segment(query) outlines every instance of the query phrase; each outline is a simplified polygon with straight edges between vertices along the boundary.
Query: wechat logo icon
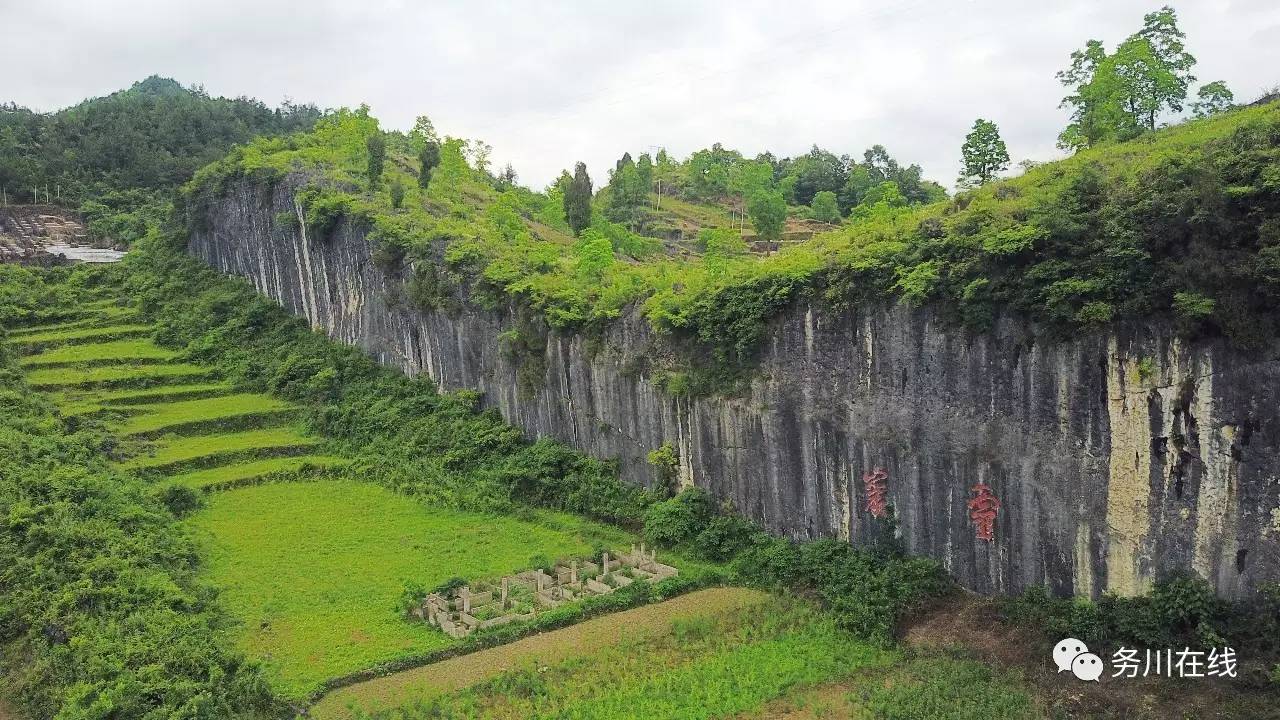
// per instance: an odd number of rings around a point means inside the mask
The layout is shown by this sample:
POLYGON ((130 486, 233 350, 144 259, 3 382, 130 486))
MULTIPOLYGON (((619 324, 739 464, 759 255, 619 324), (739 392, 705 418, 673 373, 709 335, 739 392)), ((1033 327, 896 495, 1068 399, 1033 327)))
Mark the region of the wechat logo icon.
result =
POLYGON ((1091 653, 1083 642, 1074 638, 1065 638, 1055 646, 1052 655, 1059 672, 1068 671, 1080 680, 1097 682, 1104 670, 1104 663, 1098 655, 1091 653))

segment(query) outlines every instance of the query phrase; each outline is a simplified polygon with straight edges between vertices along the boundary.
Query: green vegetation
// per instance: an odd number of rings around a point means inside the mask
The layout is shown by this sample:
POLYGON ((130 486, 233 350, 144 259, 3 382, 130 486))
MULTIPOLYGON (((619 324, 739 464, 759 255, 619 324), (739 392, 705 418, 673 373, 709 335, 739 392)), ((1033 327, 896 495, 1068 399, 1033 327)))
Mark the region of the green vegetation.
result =
POLYGON ((14 340, 17 344, 28 345, 46 344, 53 345, 70 343, 74 341, 97 340, 105 341, 118 338, 142 337, 150 330, 149 326, 135 323, 104 325, 95 323, 90 327, 61 327, 18 335, 14 340))
MULTIPOLYGON (((5 692, 30 718, 272 717, 281 712, 256 667, 228 647, 222 631, 230 619, 195 575, 196 545, 144 483, 109 466, 104 451, 109 441, 102 429, 91 424, 65 426, 54 418, 51 406, 27 386, 8 346, 0 346, 0 455, 5 459, 0 485, 0 615, 0 666, 5 667, 5 692)), ((52 310, 64 314, 84 293, 76 275, 22 272, 0 269, 0 297, 35 301, 55 295, 73 302, 52 310)), ((0 306, 5 325, 15 317, 39 321, 49 306, 24 303, 24 307, 0 306)))
POLYGON ((22 358, 21 364, 28 367, 44 365, 100 362, 107 361, 170 360, 177 356, 175 352, 157 346, 148 340, 120 340, 111 342, 66 345, 58 346, 42 352, 22 358))
POLYGON ((243 393, 210 398, 188 400, 174 399, 169 402, 143 405, 119 405, 113 406, 132 413, 128 419, 121 423, 118 429, 121 434, 128 435, 147 433, 187 424, 229 420, 240 416, 276 413, 291 410, 293 406, 286 402, 255 393, 243 393))
POLYGON ((28 373, 28 381, 37 388, 50 388, 62 386, 84 386, 96 384, 108 384, 128 386, 139 386, 174 378, 206 378, 210 373, 208 368, 187 364, 174 364, 160 365, 149 364, 145 365, 105 365, 88 367, 50 368, 37 368, 28 373))
POLYGON ((758 609, 773 603, 764 593, 746 588, 721 587, 694 591, 678 597, 597 617, 574 625, 522 638, 513 642, 446 659, 432 664, 366 680, 331 692, 309 710, 310 715, 321 720, 335 720, 352 717, 357 713, 409 706, 437 696, 474 686, 532 662, 544 665, 572 660, 593 649, 634 645, 643 640, 670 634, 678 627, 715 621, 716 617, 730 611, 758 609))
POLYGON ((338 468, 349 464, 349 460, 336 456, 314 455, 269 458, 253 461, 246 461, 169 476, 167 480, 175 484, 195 489, 199 489, 223 484, 281 474, 307 474, 307 471, 328 468, 338 468))
POLYGON ((317 440, 300 434, 294 429, 285 427, 249 430, 238 432, 201 436, 165 438, 155 442, 155 451, 142 454, 126 463, 127 467, 140 469, 160 467, 203 460, 211 461, 221 456, 252 451, 262 451, 280 453, 304 448, 316 444, 317 440))
MULTIPOLYGON (((1197 60, 1184 47, 1185 34, 1178 28, 1176 13, 1170 6, 1145 15, 1143 27, 1120 44, 1113 53, 1108 54, 1100 40, 1089 40, 1084 49, 1072 53, 1070 67, 1058 74, 1059 80, 1072 91, 1061 103, 1073 109, 1072 122, 1059 136, 1059 146, 1072 149, 1095 146, 1106 141, 1127 140, 1156 129, 1158 118, 1167 111, 1182 111, 1190 84, 1196 79, 1190 73, 1197 60)), ((1196 115, 1202 117, 1220 111, 1230 102, 1231 94, 1221 80, 1201 87, 1196 115)))
POLYGON ((727 717, 761 708, 767 701, 866 669, 888 665, 896 656, 860 642, 804 603, 776 598, 760 606, 676 620, 669 633, 628 639, 551 666, 528 665, 457 693, 420 700, 414 706, 357 717, 413 719, 479 717, 498 718, 644 718, 680 720, 727 717))
POLYGON ((1157 581, 1149 594, 1136 597, 1105 596, 1097 602, 1081 599, 1049 597, 1043 589, 1032 589, 1003 603, 1003 612, 1008 621, 1040 632, 1049 645, 1064 637, 1076 637, 1095 647, 1115 649, 1123 645, 1130 647, 1232 647, 1259 675, 1280 669, 1280 584, 1269 584, 1249 602, 1231 603, 1216 597, 1207 582, 1199 577, 1179 575, 1157 581))
POLYGON ((995 123, 979 118, 975 122, 962 147, 962 167, 958 184, 965 187, 973 187, 985 184, 995 179, 997 175, 1007 169, 1010 161, 1006 146, 995 123))
MULTIPOLYGON (((593 209, 589 228, 582 208, 571 226, 563 212, 574 180, 567 178, 543 195, 516 188, 498 193, 490 177, 467 166, 460 142, 445 141, 435 174, 449 179, 406 194, 402 208, 393 210, 387 191, 369 189, 363 175, 365 139, 380 130, 364 112, 335 112, 309 134, 253 143, 200 172, 184 194, 188 221, 199 224, 207 204, 237 177, 301 172, 312 184, 300 197, 307 205, 308 224, 322 234, 340 218, 368 227, 386 268, 411 259, 420 267, 442 255, 447 266, 430 277, 430 306, 465 296, 482 305, 508 299, 534 310, 547 325, 560 328, 601 326, 636 305, 655 328, 685 341, 690 354, 683 362, 699 369, 692 391, 724 390, 750 365, 769 319, 800 301, 845 305, 898 297, 914 304, 935 303, 950 321, 984 329, 1000 314, 1012 313, 1036 321, 1046 333, 1080 332, 1127 320, 1177 319, 1187 335, 1222 334, 1244 348, 1258 348, 1279 329, 1271 309, 1280 295, 1280 253, 1274 250, 1280 187, 1272 176, 1280 134, 1280 106, 1271 103, 1155 131, 1126 144, 1106 144, 924 207, 910 204, 928 196, 882 148, 872 148, 846 182, 858 177, 858 199, 845 226, 765 257, 746 253, 698 257, 654 255, 641 238, 593 209), (603 237, 612 245, 613 263, 603 249, 603 237), (1174 304, 1179 293, 1198 302, 1174 304), (577 244, 567 236, 575 230, 584 232, 577 244)), ((777 230, 779 194, 786 184, 722 147, 677 163, 670 189, 709 198, 760 175, 746 208, 777 230)), ((827 188, 814 179, 836 172, 830 158, 817 150, 786 168, 809 201, 827 188)), ((407 139, 389 134, 390 174, 413 162, 407 139)), ((990 158, 981 173, 992 173, 1001 163, 990 158)), ((595 204, 609 206, 612 189, 595 204)))
POLYGON ((269 658, 264 663, 275 688, 289 697, 300 698, 318 689, 323 681, 408 656, 425 654, 456 642, 425 623, 406 622, 398 608, 398 598, 407 583, 433 587, 456 575, 481 580, 526 569, 533 554, 559 558, 590 556, 594 545, 625 546, 627 535, 564 515, 532 515, 528 520, 432 508, 376 485, 349 481, 319 481, 307 483, 266 484, 212 495, 190 522, 209 538, 205 554, 208 580, 224 589, 224 604, 244 622, 239 631, 242 647, 253 657, 269 658))
POLYGON ((163 221, 167 216, 169 189, 187 180, 200 167, 219 158, 234 145, 260 135, 272 135, 308 129, 321 114, 314 106, 286 103, 274 111, 256 100, 213 98, 198 88, 184 88, 173 80, 152 76, 125 90, 47 115, 11 104, 0 106, 0 182, 11 202, 55 202, 79 208, 92 235, 127 244, 143 236, 149 227, 163 221))

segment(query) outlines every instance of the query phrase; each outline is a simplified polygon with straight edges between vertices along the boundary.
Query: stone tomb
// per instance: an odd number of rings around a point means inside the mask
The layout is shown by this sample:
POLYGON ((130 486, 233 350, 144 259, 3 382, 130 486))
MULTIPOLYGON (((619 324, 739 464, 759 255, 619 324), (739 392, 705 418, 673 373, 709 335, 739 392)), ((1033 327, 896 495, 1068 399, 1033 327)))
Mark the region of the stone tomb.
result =
POLYGON ((657 562, 655 551, 647 550, 643 544, 616 558, 604 552, 600 564, 588 561, 573 560, 565 564, 557 564, 549 574, 540 568, 503 577, 494 585, 480 584, 460 587, 445 594, 431 593, 409 614, 439 628, 453 638, 464 638, 477 630, 535 618, 537 613, 587 596, 608 594, 639 579, 655 582, 678 575, 677 568, 657 562))

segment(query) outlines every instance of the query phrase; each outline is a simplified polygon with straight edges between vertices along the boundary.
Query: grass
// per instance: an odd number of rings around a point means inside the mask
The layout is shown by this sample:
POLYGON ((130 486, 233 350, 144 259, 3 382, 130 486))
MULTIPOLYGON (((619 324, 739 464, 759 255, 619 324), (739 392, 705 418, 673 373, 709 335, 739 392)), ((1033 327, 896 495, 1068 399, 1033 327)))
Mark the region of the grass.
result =
POLYGON ((262 659, 276 690, 296 699, 318 689, 325 680, 407 656, 443 648, 456 641, 422 623, 407 622, 396 608, 406 581, 433 587, 455 576, 481 580, 528 568, 531 557, 540 554, 553 558, 590 554, 593 542, 613 540, 618 545, 630 539, 624 533, 572 517, 547 515, 555 524, 431 508, 378 486, 348 480, 260 485, 212 495, 190 522, 204 539, 207 578, 223 589, 222 600, 243 623, 239 631, 240 644, 250 656, 262 659))
POLYGON ((317 444, 319 440, 302 435, 292 428, 283 427, 228 433, 163 439, 157 443, 157 447, 153 454, 136 457, 125 463, 125 467, 137 469, 159 467, 224 453, 228 454, 246 451, 297 447, 317 444))
POLYGON ((131 339, 98 343, 63 345, 24 358, 20 361, 23 366, 33 366, 62 363, 81 363, 99 361, 109 361, 124 362, 132 360, 170 360, 176 357, 177 353, 160 347, 146 339, 131 339))
POLYGON ((101 383, 115 383, 126 384, 134 381, 139 384, 152 383, 165 380, 205 377, 211 372, 207 367, 179 363, 158 365, 115 365, 84 368, 37 368, 26 375, 29 383, 39 389, 44 389, 62 386, 80 386, 101 383))
POLYGON ((246 415, 286 411, 295 408, 292 404, 260 394, 241 393, 219 397, 131 406, 116 406, 122 410, 128 410, 137 412, 120 425, 119 430, 124 435, 147 433, 182 424, 233 418, 246 415))
POLYGON ((58 329, 32 333, 11 340, 18 344, 29 345, 43 343, 68 343, 76 341, 112 338, 133 337, 147 335, 154 329, 149 325, 135 324, 121 324, 101 327, 58 329))
POLYGON ((84 414, 119 405, 174 401, 191 398, 192 396, 205 397, 215 396, 232 391, 232 386, 224 383, 195 383, 188 384, 137 389, 106 390, 98 388, 90 390, 70 389, 52 394, 52 398, 64 415, 84 414))
POLYGON ((29 335, 101 326, 113 322, 118 322, 133 315, 133 309, 114 305, 108 306, 99 306, 95 302, 92 314, 74 319, 53 323, 26 326, 10 330, 9 336, 14 339, 24 339, 29 335))
POLYGON ((278 472, 295 471, 309 466, 322 467, 332 467, 348 463, 346 459, 334 456, 318 455, 305 455, 303 456, 270 458, 243 462, 184 473, 170 477, 170 482, 195 489, 217 484, 258 477, 278 472))
POLYGON ((551 664, 537 656, 520 668, 461 691, 426 696, 397 710, 372 714, 380 718, 564 718, 609 720, 627 718, 690 720, 728 717, 757 710, 772 700, 863 670, 885 667, 897 660, 898 654, 871 646, 836 628, 830 620, 805 602, 775 596, 750 606, 677 617, 663 633, 630 635, 621 630, 606 643, 581 646, 575 656, 551 664))

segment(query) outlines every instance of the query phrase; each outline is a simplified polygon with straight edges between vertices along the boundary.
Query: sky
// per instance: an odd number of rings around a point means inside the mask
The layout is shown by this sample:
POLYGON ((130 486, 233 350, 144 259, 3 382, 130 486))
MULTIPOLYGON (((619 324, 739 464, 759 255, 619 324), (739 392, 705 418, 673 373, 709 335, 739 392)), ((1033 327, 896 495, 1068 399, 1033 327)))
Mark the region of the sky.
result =
MULTIPOLYGON (((285 98, 330 107, 368 105, 385 129, 410 129, 417 115, 429 115, 440 133, 491 143, 495 168, 511 162, 522 183, 539 189, 576 161, 585 161, 598 185, 624 150, 636 155, 662 146, 678 158, 719 141, 750 156, 769 149, 779 156, 800 155, 814 144, 859 158, 866 147, 883 143, 900 162, 922 164, 926 176, 951 187, 959 169, 959 145, 978 116, 997 122, 1014 161, 1058 157, 1054 142, 1069 113, 1058 106, 1064 91, 1053 76, 1090 37, 1111 47, 1141 26, 1143 14, 1158 8, 1158 1, 906 0, 902 2, 705 2, 653 0, 642 2, 413 2, 389 0, 233 0, 174 2, 170 0, 0 0, 0 65, 8 69, 0 83, 0 97, 46 112, 115 91, 154 73, 201 86, 214 95, 258 97, 273 106, 285 98)), ((1275 0, 1200 0, 1174 3, 1201 81, 1225 80, 1240 100, 1251 100, 1280 83, 1280 3, 1275 0)))

